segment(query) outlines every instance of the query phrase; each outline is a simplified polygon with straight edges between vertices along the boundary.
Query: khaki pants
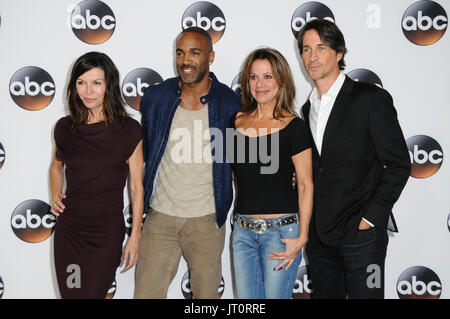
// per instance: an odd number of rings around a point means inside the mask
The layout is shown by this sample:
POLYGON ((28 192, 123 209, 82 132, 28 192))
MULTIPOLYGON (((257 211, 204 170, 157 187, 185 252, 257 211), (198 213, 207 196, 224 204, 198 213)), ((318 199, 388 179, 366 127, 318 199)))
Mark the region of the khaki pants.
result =
POLYGON ((168 288, 177 272, 180 257, 183 255, 188 265, 190 274, 190 282, 193 298, 212 299, 218 299, 218 290, 222 276, 221 261, 225 238, 225 224, 220 229, 216 229, 216 217, 214 213, 203 217, 189 218, 174 217, 160 213, 154 210, 150 210, 143 229, 140 246, 140 251, 136 271, 136 279, 135 298, 166 298, 168 288))

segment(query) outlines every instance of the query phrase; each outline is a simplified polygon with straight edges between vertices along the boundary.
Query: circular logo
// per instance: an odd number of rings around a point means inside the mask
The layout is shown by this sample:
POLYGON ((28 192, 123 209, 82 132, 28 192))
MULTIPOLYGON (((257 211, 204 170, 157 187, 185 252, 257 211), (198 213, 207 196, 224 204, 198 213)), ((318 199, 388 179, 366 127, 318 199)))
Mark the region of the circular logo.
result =
POLYGON ((35 110, 40 110, 50 104, 53 99, 55 92, 55 84, 51 76, 46 71, 41 68, 33 66, 27 66, 15 72, 10 81, 9 86, 10 94, 14 102, 19 106, 25 109, 34 111, 35 110))
POLYGON ((303 4, 296 9, 291 19, 291 29, 294 36, 297 40, 298 33, 303 26, 311 20, 319 18, 325 19, 330 21, 335 22, 334 16, 331 10, 325 5, 319 2, 311 1, 313 2, 308 2, 303 4))
POLYGON ((292 295, 292 299, 311 299, 312 288, 311 281, 309 278, 308 273, 308 269, 306 265, 304 265, 299 267, 297 273, 293 291, 292 295))
POLYGON ((16 236, 22 240, 31 243, 35 243, 43 241, 49 237, 52 233, 56 222, 56 217, 50 213, 50 205, 40 200, 32 199, 24 201, 17 206, 14 210, 11 217, 11 227, 16 236))
MULTIPOLYGON (((185 299, 192 299, 192 293, 190 283, 190 276, 189 271, 186 271, 182 278, 181 287, 182 293, 185 299)), ((219 286, 218 289, 218 298, 219 300, 222 296, 224 291, 225 286, 223 277, 221 277, 221 281, 219 286)))
POLYGON ((444 9, 436 2, 426 0, 428 1, 419 1, 411 5, 405 12, 402 18, 402 27, 405 37, 411 42, 417 45, 425 46, 430 45, 438 41, 444 34, 446 30, 448 22, 447 15, 444 9))
POLYGON ((0 170, 3 167, 5 159, 5 151, 3 146, 0 142, 0 170))
POLYGON ((241 95, 242 90, 241 89, 241 80, 242 72, 239 73, 239 74, 235 76, 233 80, 231 85, 231 89, 235 91, 237 94, 241 95))
POLYGON ((361 69, 356 69, 351 71, 346 75, 355 81, 356 81, 373 84, 378 86, 382 88, 382 83, 380 79, 375 73, 371 71, 366 69, 360 68, 361 69))
MULTIPOLYGON (((127 235, 130 236, 131 234, 133 221, 132 214, 132 206, 131 204, 123 211, 125 226, 127 235)), ((147 215, 147 211, 145 211, 143 215, 143 219, 141 227, 142 227, 147 215)))
POLYGON ((115 29, 116 23, 114 14, 110 7, 101 1, 95 0, 85 0, 76 5, 71 14, 70 19, 70 23, 73 33, 82 41, 89 44, 99 44, 108 40, 112 35, 115 29))
POLYGON ((429 177, 433 175, 438 171, 442 164, 443 160, 443 152, 441 147, 437 141, 432 138, 428 136, 422 135, 418 135, 410 138, 406 141, 408 148, 411 162, 412 166, 411 171, 411 176, 417 178, 425 178, 429 177))
POLYGON ((140 105, 141 99, 147 87, 159 83, 164 82, 162 78, 158 73, 151 69, 147 68, 137 68, 127 74, 125 78, 122 83, 122 92, 125 100, 128 105, 137 110, 140 110, 140 105))
POLYGON ((0 300, 3 296, 4 292, 4 283, 2 278, 0 275, 0 300))
POLYGON ((117 289, 117 285, 116 280, 114 280, 111 287, 109 289, 106 296, 106 299, 111 299, 113 298, 115 294, 117 289))
POLYGON ((407 269, 401 273, 397 282, 397 293, 400 299, 439 299, 442 290, 441 281, 435 272, 428 268, 423 266, 415 266, 407 269))
POLYGON ((199 27, 203 29, 209 33, 212 39, 212 43, 216 43, 223 35, 226 27, 226 23, 224 15, 220 8, 213 4, 209 2, 204 1, 200 1, 193 4, 188 7, 184 13, 182 19, 182 26, 183 30, 187 29, 191 27, 199 27))
POLYGON ((450 230, 450 215, 449 213, 447 220, 447 225, 449 232, 450 230))

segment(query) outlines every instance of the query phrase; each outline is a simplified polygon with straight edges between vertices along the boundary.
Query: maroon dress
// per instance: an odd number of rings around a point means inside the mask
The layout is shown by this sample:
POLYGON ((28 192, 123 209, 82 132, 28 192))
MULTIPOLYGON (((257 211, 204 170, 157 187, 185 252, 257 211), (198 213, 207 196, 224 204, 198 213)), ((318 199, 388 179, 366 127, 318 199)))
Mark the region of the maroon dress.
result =
POLYGON ((125 229, 123 214, 123 192, 129 170, 126 160, 131 156, 142 137, 142 128, 138 122, 129 117, 110 123, 101 122, 79 126, 73 135, 71 128, 71 115, 59 120, 55 127, 54 134, 57 151, 56 157, 64 163, 67 186, 65 194, 66 198, 62 200, 66 208, 57 218, 54 236, 54 258, 59 289, 62 298, 105 298, 115 278, 116 269, 120 265, 125 229))

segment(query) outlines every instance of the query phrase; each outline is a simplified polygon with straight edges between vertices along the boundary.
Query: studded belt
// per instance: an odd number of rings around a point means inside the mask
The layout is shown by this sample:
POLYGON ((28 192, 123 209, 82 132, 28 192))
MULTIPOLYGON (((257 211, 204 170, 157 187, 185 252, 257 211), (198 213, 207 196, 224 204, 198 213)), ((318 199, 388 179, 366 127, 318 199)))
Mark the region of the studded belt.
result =
POLYGON ((298 215, 293 215, 291 216, 272 219, 256 218, 248 219, 244 218, 237 214, 235 214, 232 221, 246 230, 251 230, 258 234, 262 234, 266 232, 270 228, 274 228, 283 226, 295 223, 298 221, 298 215))

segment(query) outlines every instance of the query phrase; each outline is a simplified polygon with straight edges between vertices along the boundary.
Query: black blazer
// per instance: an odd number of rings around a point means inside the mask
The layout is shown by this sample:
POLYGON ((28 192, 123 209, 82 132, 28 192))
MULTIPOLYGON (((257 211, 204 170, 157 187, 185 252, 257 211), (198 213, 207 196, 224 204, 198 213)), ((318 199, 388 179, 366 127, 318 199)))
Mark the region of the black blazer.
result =
MULTIPOLYGON (((397 200, 408 179, 411 167, 409 155, 405 140, 397 119, 397 114, 390 94, 385 90, 371 84, 356 82, 347 77, 337 97, 326 126, 323 138, 321 156, 313 142, 313 169, 315 192, 314 210, 310 227, 310 241, 319 240, 325 245, 336 246, 352 239, 356 232, 362 216, 381 229, 386 229, 393 205, 397 200)), ((309 128, 310 103, 309 99, 302 107, 305 122, 309 128)))

